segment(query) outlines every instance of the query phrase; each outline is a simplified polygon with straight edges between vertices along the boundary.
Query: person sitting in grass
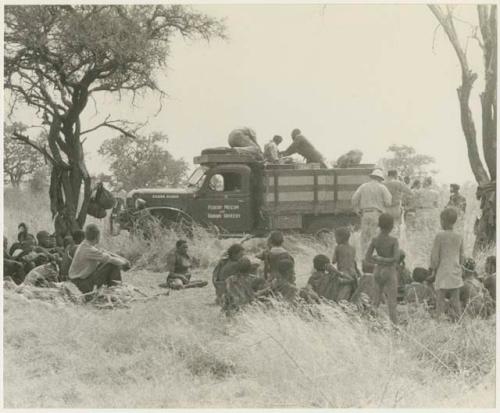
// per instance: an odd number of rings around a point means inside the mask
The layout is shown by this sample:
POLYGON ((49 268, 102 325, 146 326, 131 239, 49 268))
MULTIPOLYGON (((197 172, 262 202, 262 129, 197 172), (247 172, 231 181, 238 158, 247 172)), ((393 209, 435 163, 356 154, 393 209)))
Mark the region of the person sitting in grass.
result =
POLYGON ((58 251, 56 248, 56 242, 55 237, 51 235, 48 231, 42 230, 44 231, 39 231, 36 236, 38 244, 39 247, 44 249, 48 251, 50 253, 54 253, 58 251))
POLYGON ((178 240, 176 243, 175 248, 170 251, 167 256, 167 269, 168 273, 166 283, 169 288, 176 289, 180 289, 189 283, 191 276, 191 272, 192 260, 188 253, 188 244, 186 240, 178 240))
POLYGON ((187 241, 181 239, 176 242, 175 248, 171 250, 167 256, 167 269, 168 273, 166 283, 160 286, 178 290, 179 289, 201 287, 207 286, 208 282, 199 280, 191 280, 191 271, 193 260, 188 253, 188 246, 187 241))
POLYGON ((55 287, 55 283, 60 281, 59 279, 58 268, 55 260, 51 260, 48 256, 44 255, 39 255, 36 260, 37 266, 30 271, 26 276, 23 282, 23 285, 28 285, 47 288, 51 287, 55 287))
POLYGON ((311 276, 308 281, 308 287, 319 296, 337 302, 344 300, 349 300, 355 288, 354 287, 356 280, 355 278, 347 273, 340 272, 332 265, 329 259, 326 255, 321 254, 314 256, 313 263, 314 268, 311 276))
POLYGON ((486 289, 479 279, 475 269, 476 265, 474 259, 469 258, 464 261, 462 269, 463 273, 463 285, 460 289, 460 300, 462 307, 470 316, 481 316, 485 317, 489 315, 493 312, 493 301, 486 289))
POLYGON ((282 299, 288 302, 295 302, 298 296, 298 290, 295 284, 295 274, 294 261, 287 259, 282 259, 277 264, 277 277, 273 280, 271 284, 271 288, 272 292, 277 298, 282 299))
POLYGON ((264 278, 270 282, 275 278, 278 272, 277 267, 279 261, 288 259, 294 261, 293 256, 283 247, 284 239, 283 233, 280 231, 273 231, 269 236, 267 243, 267 249, 256 257, 264 261, 264 278))
POLYGON ((238 262, 238 270, 236 274, 228 277, 225 282, 225 292, 223 298, 223 309, 227 315, 232 315, 243 307, 254 301, 258 296, 257 292, 264 289, 265 285, 265 279, 250 274, 252 267, 251 261, 246 257, 241 257, 238 262))
POLYGON ((4 235, 4 245, 3 268, 3 278, 5 279, 10 277, 14 282, 14 283, 18 285, 22 283, 24 279, 26 274, 23 263, 17 261, 9 254, 8 245, 8 240, 4 235))
POLYGON ((395 326, 398 322, 397 317, 398 272, 397 274, 397 267, 400 252, 397 238, 391 236, 390 234, 393 228, 394 220, 390 214, 384 213, 379 216, 378 223, 380 231, 378 235, 372 239, 367 250, 365 259, 375 263, 374 278, 378 287, 378 291, 374 304, 377 309, 380 304, 384 292, 386 297, 388 306, 390 320, 395 326), (377 255, 373 256, 374 251, 377 255))
POLYGON ((244 255, 244 247, 240 244, 237 243, 230 246, 219 261, 213 271, 212 279, 216 294, 216 303, 222 305, 222 299, 225 292, 226 284, 225 282, 227 278, 238 273, 239 261, 244 255))
POLYGON ((483 283, 485 287, 489 293, 495 304, 496 302, 496 256, 491 255, 487 257, 485 265, 485 275, 483 279, 483 283))
POLYGON ((27 225, 24 223, 20 223, 18 226, 18 233, 17 237, 18 241, 12 244, 11 249, 10 247, 9 254, 12 256, 16 255, 15 252, 19 250, 26 252, 27 249, 31 250, 34 245, 36 245, 36 240, 34 236, 29 233, 27 225))
POLYGON ((446 297, 450 300, 452 309, 452 319, 457 321, 461 314, 460 289, 464 284, 462 277, 462 265, 464 261, 463 244, 462 236, 452 230, 457 219, 457 213, 455 209, 451 208, 446 208, 441 212, 440 217, 442 231, 437 234, 434 240, 430 260, 430 267, 432 274, 435 278, 434 287, 436 291, 436 318, 440 319, 444 313, 446 297))
POLYGON ((121 274, 121 270, 128 270, 131 266, 128 260, 115 254, 105 251, 97 246, 100 240, 100 231, 96 224, 88 224, 85 228, 85 239, 78 247, 75 254, 68 273, 69 278, 79 289, 83 293, 91 292, 95 287, 108 286, 112 286, 122 281, 121 274))
POLYGON ((63 240, 63 245, 64 251, 61 262, 60 267, 60 279, 63 281, 67 279, 70 267, 77 249, 80 244, 82 243, 85 238, 85 233, 81 230, 76 230, 70 235, 65 236, 63 240))
POLYGON ((412 273, 412 279, 410 283, 405 286, 404 297, 404 301, 408 303, 424 303, 431 307, 435 307, 435 292, 433 286, 432 274, 428 269, 421 267, 415 267, 412 273))

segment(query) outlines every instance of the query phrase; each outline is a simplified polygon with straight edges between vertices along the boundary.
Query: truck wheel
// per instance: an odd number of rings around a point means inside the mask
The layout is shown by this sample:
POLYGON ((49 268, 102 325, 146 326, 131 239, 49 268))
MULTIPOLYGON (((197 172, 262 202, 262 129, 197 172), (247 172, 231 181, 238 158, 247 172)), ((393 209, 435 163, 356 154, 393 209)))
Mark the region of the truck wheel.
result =
POLYGON ((338 215, 336 216, 332 216, 316 217, 312 219, 306 229, 307 233, 314 235, 318 239, 324 242, 330 244, 333 240, 333 234, 335 229, 339 227, 346 226, 356 226, 356 216, 346 215, 338 215))
POLYGON ((177 212, 179 211, 169 210, 144 210, 138 214, 134 223, 134 232, 137 234, 141 234, 146 239, 151 239, 154 233, 156 228, 160 227, 183 233, 188 237, 192 237, 193 222, 188 215, 177 212))
POLYGON ((170 229, 176 232, 180 232, 184 233, 187 237, 192 237, 193 223, 191 218, 183 214, 179 213, 175 211, 165 211, 159 210, 157 211, 152 211, 152 216, 156 218, 160 221, 161 226, 165 228, 170 229))

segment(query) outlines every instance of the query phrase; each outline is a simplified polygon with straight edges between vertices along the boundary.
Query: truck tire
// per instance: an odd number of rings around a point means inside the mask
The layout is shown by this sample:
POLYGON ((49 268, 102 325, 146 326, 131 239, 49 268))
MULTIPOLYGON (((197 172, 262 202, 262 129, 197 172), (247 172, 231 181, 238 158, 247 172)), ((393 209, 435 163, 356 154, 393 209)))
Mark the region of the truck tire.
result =
POLYGON ((330 241, 333 236, 334 229, 344 226, 351 226, 355 227, 358 219, 359 220, 355 214, 351 215, 335 215, 327 216, 311 217, 308 224, 306 228, 306 232, 313 235, 320 240, 326 242, 330 241))
POLYGON ((141 234, 146 239, 150 239, 154 234, 154 228, 158 226, 178 232, 184 233, 187 237, 191 238, 193 234, 192 231, 194 222, 190 216, 181 211, 159 208, 161 209, 147 209, 139 212, 138 216, 134 221, 134 232, 137 234, 141 234))

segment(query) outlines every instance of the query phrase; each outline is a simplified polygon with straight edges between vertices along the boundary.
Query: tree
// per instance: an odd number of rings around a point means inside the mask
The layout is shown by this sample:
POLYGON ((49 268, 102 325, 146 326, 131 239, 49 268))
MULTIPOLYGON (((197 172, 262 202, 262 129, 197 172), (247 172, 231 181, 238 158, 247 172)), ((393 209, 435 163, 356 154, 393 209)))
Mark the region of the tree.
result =
POLYGON ((49 177, 50 171, 45 164, 42 167, 38 169, 33 173, 29 182, 29 187, 32 192, 36 192, 40 193, 45 191, 49 185, 49 177))
POLYGON ((127 190, 143 187, 176 186, 180 184, 182 180, 186 178, 186 173, 189 165, 182 159, 177 160, 165 149, 161 145, 168 141, 167 137, 160 133, 153 133, 147 136, 134 138, 126 136, 121 136, 105 141, 99 149, 99 154, 108 157, 111 161, 110 170, 121 188, 127 190))
POLYGON ((19 124, 4 124, 4 174, 9 177, 11 185, 18 188, 23 178, 31 176, 44 166, 43 158, 38 151, 29 146, 21 145, 11 137, 14 130, 19 130, 24 131, 27 129, 25 125, 17 123, 19 124))
POLYGON ((461 84, 457 89, 461 124, 467 146, 469 162, 478 186, 477 196, 481 201, 482 216, 477 224, 475 250, 494 244, 496 240, 496 195, 497 107, 497 6, 493 5, 477 5, 479 27, 474 27, 469 37, 476 39, 482 51, 484 68, 484 89, 480 95, 482 127, 482 150, 486 168, 481 159, 477 141, 475 124, 469 104, 472 88, 478 76, 470 67, 467 57, 467 48, 463 46, 459 38, 454 22, 453 6, 428 5, 446 34, 457 56, 461 69, 461 84))
POLYGON ((15 6, 5 6, 4 88, 10 92, 12 111, 19 102, 36 109, 39 117, 48 128, 47 139, 42 143, 35 142, 22 131, 16 130, 12 136, 42 153, 51 164, 50 197, 51 212, 65 223, 60 227, 74 230, 84 225, 91 192, 90 176, 85 163, 82 137, 102 127, 114 129, 129 137, 133 137, 138 126, 126 121, 113 120, 108 115, 104 121, 85 129, 81 123, 81 117, 90 100, 102 93, 111 93, 121 97, 124 92, 132 97, 152 91, 164 96, 154 79, 157 69, 166 68, 170 41, 176 34, 189 39, 199 38, 208 39, 225 36, 223 22, 192 10, 188 6, 170 5, 79 5, 15 6))
POLYGON ((415 149, 413 147, 405 145, 392 145, 388 148, 387 152, 391 153, 392 157, 383 159, 384 165, 387 170, 393 169, 397 170, 400 176, 420 177, 429 173, 435 173, 436 171, 425 168, 435 163, 435 159, 429 155, 417 154, 415 149))

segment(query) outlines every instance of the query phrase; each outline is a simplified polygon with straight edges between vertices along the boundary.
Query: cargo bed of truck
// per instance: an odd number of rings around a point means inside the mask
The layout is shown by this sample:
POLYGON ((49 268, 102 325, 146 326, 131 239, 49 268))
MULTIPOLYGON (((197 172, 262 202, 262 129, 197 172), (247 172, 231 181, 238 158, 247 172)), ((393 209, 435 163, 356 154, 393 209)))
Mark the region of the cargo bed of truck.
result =
POLYGON ((368 176, 375 166, 371 164, 363 164, 356 167, 350 168, 317 169, 313 168, 304 169, 300 168, 281 166, 266 167, 264 175, 265 183, 264 205, 263 210, 273 221, 273 226, 281 228, 298 228, 303 226, 302 220, 305 215, 352 214, 351 198, 353 194, 360 185, 369 180, 368 176))

